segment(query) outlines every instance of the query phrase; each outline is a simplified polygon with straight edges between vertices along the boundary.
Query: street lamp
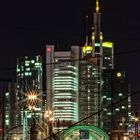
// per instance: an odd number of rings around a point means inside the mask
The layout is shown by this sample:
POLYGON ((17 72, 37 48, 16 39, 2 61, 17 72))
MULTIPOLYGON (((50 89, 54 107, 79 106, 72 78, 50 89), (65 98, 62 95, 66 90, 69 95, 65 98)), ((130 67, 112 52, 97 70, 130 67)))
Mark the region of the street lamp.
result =
POLYGON ((44 116, 42 117, 44 117, 44 121, 46 121, 47 125, 47 137, 50 137, 53 131, 52 128, 52 123, 54 122, 54 118, 53 113, 51 110, 47 110, 44 112, 44 116))
POLYGON ((37 136, 36 123, 36 118, 35 114, 37 101, 37 93, 33 92, 32 92, 30 93, 29 93, 27 97, 28 109, 30 110, 32 117, 31 125, 30 132, 30 139, 37 140, 37 136))
POLYGON ((24 101, 25 103, 25 107, 23 113, 23 139, 26 140, 28 139, 29 132, 30 130, 30 139, 35 140, 37 139, 36 123, 35 113, 33 112, 35 112, 38 98, 37 99, 38 95, 36 92, 37 91, 31 90, 30 90, 25 94, 26 96, 26 97, 24 101), (30 113, 32 118, 31 123, 31 127, 29 131, 28 124, 28 117, 27 119, 28 113, 30 113))

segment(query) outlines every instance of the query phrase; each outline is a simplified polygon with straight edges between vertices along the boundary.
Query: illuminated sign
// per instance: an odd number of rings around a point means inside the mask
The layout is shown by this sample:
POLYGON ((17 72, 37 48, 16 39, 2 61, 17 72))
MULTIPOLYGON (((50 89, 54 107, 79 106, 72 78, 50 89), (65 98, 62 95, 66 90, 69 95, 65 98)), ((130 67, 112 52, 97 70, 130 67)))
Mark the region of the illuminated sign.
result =
POLYGON ((113 47, 113 43, 111 42, 103 42, 103 47, 112 48, 113 47))
POLYGON ((80 134, 79 137, 80 135, 80 140, 90 139, 89 138, 89 131, 87 130, 80 130, 80 134))

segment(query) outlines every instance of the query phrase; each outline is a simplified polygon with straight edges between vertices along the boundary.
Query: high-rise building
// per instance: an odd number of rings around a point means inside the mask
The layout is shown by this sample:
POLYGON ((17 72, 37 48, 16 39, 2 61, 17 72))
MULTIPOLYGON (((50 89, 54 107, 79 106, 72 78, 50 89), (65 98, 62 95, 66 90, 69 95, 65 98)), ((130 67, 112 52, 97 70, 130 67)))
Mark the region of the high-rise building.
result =
MULTIPOLYGON (((115 101, 120 97, 127 96, 128 92, 128 85, 126 89, 125 78, 121 78, 117 79, 117 78, 113 81, 115 85, 115 92, 120 92, 113 96, 112 92, 111 87, 112 82, 110 81, 113 76, 115 76, 115 73, 106 73, 109 71, 114 71, 114 43, 110 42, 103 41, 103 34, 100 30, 100 17, 101 15, 99 9, 99 4, 98 0, 96 0, 96 10, 94 14, 94 31, 90 37, 86 36, 86 42, 83 47, 77 46, 72 46, 70 51, 55 51, 55 45, 47 45, 46 50, 46 69, 47 89, 46 91, 47 95, 47 99, 48 109, 52 109, 56 120, 58 119, 61 120, 60 126, 64 126, 64 122, 70 121, 72 123, 78 120, 81 124, 90 125, 94 125, 98 127, 103 128, 107 130, 110 128, 104 120, 109 118, 109 111, 105 112, 106 108, 104 107, 107 106, 111 103, 110 100, 115 101), (108 94, 112 95, 112 97, 109 97, 108 94), (122 96, 121 95, 122 91, 123 92, 122 96), (100 110, 104 109, 104 111, 100 110)), ((129 110, 130 106, 131 99, 129 97, 128 100, 122 103, 118 104, 118 108, 113 108, 115 109, 122 108, 123 110, 120 116, 113 114, 114 120, 119 119, 123 116, 126 120, 128 117, 128 115, 131 115, 129 110), (126 109, 129 113, 125 114, 126 109)))
POLYGON ((4 118, 5 122, 4 124, 5 132, 10 130, 12 127, 16 126, 16 122, 15 124, 16 120, 15 121, 16 113, 16 83, 9 83, 8 86, 7 93, 6 91, 5 96, 4 98, 5 100, 4 107, 5 105, 4 109, 5 113, 4 112, 5 116, 4 118))
MULTIPOLYGON (((18 58, 17 61, 17 98, 17 116, 16 120, 17 125, 19 125, 23 124, 23 111, 26 110, 31 109, 35 110, 37 117, 41 112, 42 114, 42 92, 43 94, 42 87, 42 57, 40 56, 25 56, 27 57, 18 58), (28 98, 30 95, 34 96, 34 94, 37 98, 36 101, 34 101, 28 102, 28 98), (32 107, 34 108, 29 108, 32 107)), ((32 116, 30 116, 31 114, 30 113, 28 117, 30 118, 32 116)))
MULTIPOLYGON (((92 44, 92 46, 90 46, 86 44, 82 49, 82 56, 86 59, 80 62, 79 71, 79 79, 80 77, 79 84, 79 119, 81 120, 93 114, 95 114, 87 119, 86 119, 81 123, 83 124, 93 124, 97 126, 101 127, 103 123, 102 120, 102 113, 98 113, 102 107, 102 98, 103 94, 102 85, 102 78, 104 71, 104 69, 112 69, 114 66, 114 60, 113 55, 114 47, 112 42, 102 42, 102 40, 98 41, 98 38, 97 41, 99 43, 95 43, 95 41, 91 41, 95 44, 92 44)), ((93 36, 92 38, 94 39, 97 37, 93 36)))
POLYGON ((113 43, 109 42, 103 42, 103 35, 100 29, 100 20, 99 3, 100 2, 96 1, 96 11, 94 14, 94 31, 92 34, 92 41, 88 43, 88 36, 84 47, 79 47, 73 46, 70 51, 56 52, 53 45, 48 45, 46 51, 46 60, 47 90, 47 100, 49 109, 53 109, 54 115, 57 119, 64 120, 69 120, 73 122, 77 120, 81 120, 85 118, 90 115, 96 113, 93 116, 88 118, 81 122, 81 124, 92 124, 100 127, 103 123, 101 113, 98 113, 102 106, 102 79, 103 69, 108 69, 106 68, 112 69, 114 64, 113 55, 113 43), (78 59, 78 61, 73 60, 78 59))
POLYGON ((103 123, 102 118, 102 114, 100 111, 102 107, 102 93, 103 95, 102 88, 102 81, 103 69, 112 68, 113 66, 113 44, 110 42, 103 42, 103 33, 101 32, 100 25, 101 14, 100 13, 99 4, 98 0, 96 2, 96 10, 94 14, 94 31, 91 36, 91 41, 87 41, 90 39, 86 39, 86 41, 85 45, 82 49, 82 57, 85 58, 85 61, 81 62, 80 67, 80 78, 81 80, 79 86, 80 84, 79 91, 79 102, 80 100, 79 109, 79 116, 80 120, 84 119, 87 116, 91 116, 86 119, 81 123, 87 124, 91 124, 95 125, 101 128, 103 123))
POLYGON ((47 101, 48 105, 46 109, 48 110, 48 109, 53 111, 53 115, 55 119, 59 124, 55 124, 60 128, 57 129, 62 129, 68 126, 73 123, 78 121, 78 71, 79 47, 77 46, 72 46, 70 51, 55 51, 55 46, 51 45, 47 45, 46 48, 46 71, 47 87, 47 91, 46 89, 47 95, 47 101))
POLYGON ((103 102, 103 120, 104 124, 103 127, 108 133, 110 130, 119 129, 124 129, 129 126, 128 125, 130 121, 131 115, 131 97, 129 97, 130 92, 131 88, 129 84, 127 82, 125 76, 125 72, 116 70, 114 69, 106 69, 105 71, 104 69, 103 80, 103 98, 102 96, 103 102))

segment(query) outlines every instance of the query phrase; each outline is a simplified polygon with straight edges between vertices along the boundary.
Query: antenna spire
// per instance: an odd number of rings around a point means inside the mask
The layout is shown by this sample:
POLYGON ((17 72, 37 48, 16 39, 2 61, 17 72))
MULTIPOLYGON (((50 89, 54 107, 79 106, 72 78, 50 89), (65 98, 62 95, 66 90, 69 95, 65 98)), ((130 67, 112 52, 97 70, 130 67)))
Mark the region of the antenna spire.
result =
POLYGON ((99 7, 100 9, 99 4, 99 0, 96 0, 96 13, 100 12, 99 11, 99 7))
POLYGON ((85 44, 87 47, 88 43, 88 16, 86 16, 86 44, 85 44))

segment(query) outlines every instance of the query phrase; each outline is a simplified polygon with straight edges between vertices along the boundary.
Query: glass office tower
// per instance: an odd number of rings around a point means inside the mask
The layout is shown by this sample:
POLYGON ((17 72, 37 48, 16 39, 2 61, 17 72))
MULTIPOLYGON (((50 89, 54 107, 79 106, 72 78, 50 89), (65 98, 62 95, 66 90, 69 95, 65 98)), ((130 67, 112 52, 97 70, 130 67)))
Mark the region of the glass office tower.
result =
MULTIPOLYGON (((38 114, 42 113, 42 92, 43 94, 42 87, 42 57, 40 56, 24 56, 26 57, 18 58, 17 61, 17 106, 18 104, 17 109, 18 114, 16 120, 17 120, 17 124, 23 124, 23 112, 24 110, 28 110, 30 105, 35 106, 34 110, 35 108, 36 115, 40 115, 38 114), (37 98, 37 100, 35 104, 29 103, 28 104, 27 99, 29 94, 36 94, 37 98)), ((31 117, 30 114, 29 117, 31 117)))
POLYGON ((125 75, 125 72, 116 70, 114 69, 106 69, 105 71, 104 69, 103 82, 103 93, 104 93, 102 98, 103 100, 103 117, 104 127, 103 127, 108 133, 110 130, 119 129, 125 129, 127 128, 130 121, 131 115, 131 97, 129 97, 129 95, 131 91, 130 85, 127 83, 125 75))
POLYGON ((56 129, 62 129, 72 124, 73 123, 78 121, 78 65, 79 47, 77 46, 72 46, 70 51, 55 51, 55 46, 51 45, 47 45, 46 48, 46 71, 47 91, 46 89, 47 97, 47 101, 48 105, 46 109, 52 110, 53 111, 53 115, 55 119, 56 123, 56 129))

